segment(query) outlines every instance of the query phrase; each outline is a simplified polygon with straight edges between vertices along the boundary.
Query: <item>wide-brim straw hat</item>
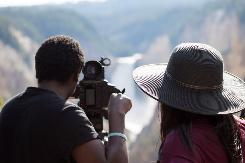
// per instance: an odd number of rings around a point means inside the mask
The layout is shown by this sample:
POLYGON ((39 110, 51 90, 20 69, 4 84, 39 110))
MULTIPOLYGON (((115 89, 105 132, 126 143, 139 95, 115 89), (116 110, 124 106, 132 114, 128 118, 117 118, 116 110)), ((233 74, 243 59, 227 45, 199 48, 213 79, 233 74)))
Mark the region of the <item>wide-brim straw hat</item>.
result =
POLYGON ((205 115, 229 114, 238 112, 245 108, 245 84, 243 80, 228 72, 224 72, 223 60, 219 51, 208 45, 197 43, 182 43, 174 48, 169 61, 167 65, 163 63, 146 65, 136 68, 133 72, 133 78, 137 85, 147 94, 160 102, 180 110, 205 115))

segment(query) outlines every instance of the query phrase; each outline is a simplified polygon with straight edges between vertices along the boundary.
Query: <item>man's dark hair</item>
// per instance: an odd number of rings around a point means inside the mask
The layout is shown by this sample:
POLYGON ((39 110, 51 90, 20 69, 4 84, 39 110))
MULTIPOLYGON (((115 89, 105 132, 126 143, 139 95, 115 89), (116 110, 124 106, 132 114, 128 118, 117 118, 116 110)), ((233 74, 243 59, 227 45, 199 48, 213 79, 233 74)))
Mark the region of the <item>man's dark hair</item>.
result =
POLYGON ((60 35, 58 36, 54 36, 49 38, 45 41, 43 42, 41 46, 38 50, 35 57, 36 79, 37 77, 38 82, 41 82, 47 80, 55 80, 59 82, 65 82, 70 78, 72 74, 77 75, 81 70, 84 64, 84 56, 79 44, 76 40, 72 38, 67 36, 60 35))

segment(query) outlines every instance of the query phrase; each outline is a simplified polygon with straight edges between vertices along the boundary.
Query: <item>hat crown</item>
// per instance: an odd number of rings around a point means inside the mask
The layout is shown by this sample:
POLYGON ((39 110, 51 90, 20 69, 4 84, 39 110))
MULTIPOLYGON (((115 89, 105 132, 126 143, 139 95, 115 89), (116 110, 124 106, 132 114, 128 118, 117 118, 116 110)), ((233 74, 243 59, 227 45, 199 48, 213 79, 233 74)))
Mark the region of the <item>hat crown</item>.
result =
POLYGON ((202 89, 203 88, 214 88, 222 86, 223 80, 223 60, 221 55, 219 51, 210 46, 205 44, 195 43, 183 43, 174 48, 170 59, 167 68, 166 74, 175 80, 184 84, 202 89))

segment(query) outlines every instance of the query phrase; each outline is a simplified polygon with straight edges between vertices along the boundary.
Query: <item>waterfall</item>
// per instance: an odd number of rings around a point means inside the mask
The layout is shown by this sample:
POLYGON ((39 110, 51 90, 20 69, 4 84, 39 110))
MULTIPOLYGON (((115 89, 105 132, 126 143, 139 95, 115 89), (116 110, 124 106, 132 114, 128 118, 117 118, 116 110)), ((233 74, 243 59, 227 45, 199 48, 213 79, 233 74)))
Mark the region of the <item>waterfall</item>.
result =
POLYGON ((133 106, 129 113, 127 113, 126 120, 126 128, 132 132, 134 134, 138 134, 144 126, 145 125, 149 122, 153 114, 155 105, 156 105, 156 101, 144 95, 142 91, 136 91, 139 90, 134 82, 132 77, 132 73, 135 67, 135 64, 137 60, 141 59, 142 55, 137 53, 129 57, 124 57, 118 58, 116 69, 114 70, 112 74, 111 81, 115 86, 121 90, 124 88, 126 89, 125 95, 126 95, 132 99, 133 106))

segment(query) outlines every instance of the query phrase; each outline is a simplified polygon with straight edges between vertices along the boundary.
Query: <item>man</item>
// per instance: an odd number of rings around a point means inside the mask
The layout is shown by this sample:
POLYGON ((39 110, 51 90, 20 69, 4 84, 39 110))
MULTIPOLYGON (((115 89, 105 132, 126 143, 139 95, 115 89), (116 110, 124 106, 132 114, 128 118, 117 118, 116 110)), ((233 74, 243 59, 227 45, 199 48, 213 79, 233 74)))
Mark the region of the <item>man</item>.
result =
POLYGON ((131 109, 131 101, 125 96, 121 94, 112 94, 108 108, 109 110, 109 124, 111 135, 106 152, 104 147, 98 135, 82 109, 71 103, 67 102, 68 97, 73 94, 78 78, 80 72, 83 67, 84 61, 84 57, 78 42, 71 38, 66 36, 54 36, 46 40, 37 51, 35 58, 36 77, 38 83, 38 87, 29 87, 22 93, 16 96, 12 99, 4 106, 0 115, 0 162, 3 163, 58 163, 62 162, 93 163, 128 163, 127 151, 125 142, 124 127, 124 120, 125 114, 131 109), (105 152, 108 154, 105 158, 105 152))

